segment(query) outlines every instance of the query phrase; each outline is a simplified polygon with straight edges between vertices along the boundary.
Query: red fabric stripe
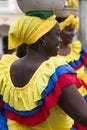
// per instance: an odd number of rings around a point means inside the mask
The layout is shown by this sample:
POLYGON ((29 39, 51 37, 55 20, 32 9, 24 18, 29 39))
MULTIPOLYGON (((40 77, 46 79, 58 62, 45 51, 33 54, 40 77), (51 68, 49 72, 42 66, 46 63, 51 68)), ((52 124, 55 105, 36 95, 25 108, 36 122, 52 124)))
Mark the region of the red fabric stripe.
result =
POLYGON ((47 121, 46 120, 49 116, 50 114, 49 109, 51 109, 58 101, 58 97, 60 96, 61 92, 57 83, 56 82, 56 86, 52 92, 44 98, 44 104, 43 104, 38 112, 30 116, 21 116, 8 110, 6 110, 6 116, 9 120, 10 119, 14 120, 21 124, 29 125, 30 126, 34 126, 43 122, 43 121, 47 121))
POLYGON ((21 116, 15 113, 8 110, 6 110, 6 117, 9 119, 14 120, 21 124, 29 125, 30 126, 34 126, 39 124, 46 120, 50 115, 50 114, 49 110, 58 102, 61 92, 61 88, 62 88, 71 84, 75 82, 75 84, 76 82, 79 86, 77 78, 73 75, 71 74, 65 74, 61 76, 60 77, 56 83, 55 82, 55 86, 53 90, 53 91, 44 98, 44 104, 43 104, 38 112, 30 116, 21 116))
POLYGON ((10 111, 6 110, 6 117, 9 119, 17 121, 18 123, 30 126, 34 126, 41 123, 47 119, 50 114, 48 110, 47 112, 45 107, 44 109, 45 106, 44 106, 42 107, 41 107, 40 111, 34 114, 35 115, 27 116, 21 116, 10 111), (45 112, 44 113, 44 111, 45 111, 45 112))
POLYGON ((76 129, 77 130, 87 130, 87 128, 78 123, 75 123, 74 126, 76 129))
POLYGON ((82 80, 81 80, 84 87, 85 88, 87 89, 87 84, 82 80))
POLYGON ((87 62, 87 52, 85 52, 84 57, 82 62, 79 66, 75 67, 72 67, 76 70, 77 70, 81 68, 83 65, 84 67, 85 62, 87 62))
POLYGON ((78 79, 75 75, 71 74, 62 74, 64 75, 60 76, 58 82, 59 82, 59 86, 62 88, 65 86, 67 86, 71 84, 76 84, 76 87, 79 88, 81 87, 82 83, 82 81, 78 79))
POLYGON ((3 108, 4 108, 4 103, 1 99, 0 101, 0 107, 3 108))
POLYGON ((77 70, 81 68, 84 64, 84 62, 78 66, 72 68, 75 70, 77 70))
POLYGON ((86 62, 87 60, 87 52, 86 50, 84 57, 84 62, 86 62))

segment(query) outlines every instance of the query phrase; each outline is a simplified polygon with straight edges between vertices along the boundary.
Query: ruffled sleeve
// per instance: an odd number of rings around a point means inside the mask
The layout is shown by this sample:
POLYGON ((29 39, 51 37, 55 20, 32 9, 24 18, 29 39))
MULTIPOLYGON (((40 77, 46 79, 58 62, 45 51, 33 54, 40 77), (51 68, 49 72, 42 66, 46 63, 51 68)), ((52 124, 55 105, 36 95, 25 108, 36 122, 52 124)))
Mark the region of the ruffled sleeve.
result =
POLYGON ((76 42, 72 42, 70 45, 70 49, 71 48, 70 54, 66 55, 68 56, 63 56, 59 55, 56 57, 60 58, 58 57, 63 58, 61 57, 65 58, 66 62, 72 66, 76 71, 82 67, 83 67, 83 66, 87 60, 87 52, 86 48, 82 46, 80 41, 74 41, 76 42))
POLYGON ((0 60, 0 106, 1 108, 4 108, 3 96, 1 96, 3 92, 4 93, 4 90, 5 90, 5 83, 7 83, 8 84, 7 81, 8 81, 8 70, 10 68, 10 66, 13 63, 13 61, 17 60, 18 58, 17 56, 14 55, 13 56, 8 55, 7 53, 6 55, 3 55, 2 59, 0 60), (5 83, 4 82, 5 82, 5 83))
POLYGON ((71 51, 72 49, 71 53, 72 51, 72 56, 74 60, 69 63, 68 61, 68 63, 76 70, 80 69, 83 65, 84 67, 84 65, 87 60, 87 52, 86 48, 81 45, 80 41, 78 41, 71 44, 71 51), (76 51, 75 52, 75 48, 77 50, 77 47, 78 49, 78 51, 76 51), (78 45, 78 47, 76 46, 78 45))
POLYGON ((66 55, 67 63, 77 61, 80 57, 81 48, 81 44, 80 41, 74 41, 76 42, 72 42, 70 45, 71 51, 69 55, 67 57, 66 55))
POLYGON ((14 120, 21 124, 29 125, 30 126, 34 126, 39 124, 47 120, 47 119, 50 115, 50 109, 57 103, 62 92, 61 89, 66 86, 73 83, 74 81, 75 85, 77 81, 74 75, 76 74, 74 70, 68 65, 66 63, 64 60, 65 59, 59 59, 55 57, 53 57, 41 64, 41 65, 35 73, 28 84, 27 84, 22 88, 15 87, 12 83, 10 77, 9 72, 11 64, 18 58, 12 58, 11 61, 7 60, 11 58, 11 56, 8 58, 4 57, 1 62, 0 65, 0 71, 2 67, 3 69, 3 70, 0 75, 2 80, 1 79, 0 86, 0 93, 4 102, 4 107, 6 110, 6 115, 8 119, 14 120), (62 75, 62 79, 64 80, 63 74, 64 75, 70 74, 72 78, 71 77, 72 81, 67 77, 66 79, 68 78, 66 85, 64 84, 60 85, 59 79, 62 75), (8 61, 10 62, 7 62, 8 61), (2 75, 4 76, 1 76, 2 75))
POLYGON ((81 44, 80 41, 77 41, 73 42, 69 45, 71 50, 69 54, 67 56, 63 56, 59 55, 56 57, 61 58, 63 58, 61 57, 65 58, 67 63, 73 62, 78 60, 80 57, 81 48, 81 44))

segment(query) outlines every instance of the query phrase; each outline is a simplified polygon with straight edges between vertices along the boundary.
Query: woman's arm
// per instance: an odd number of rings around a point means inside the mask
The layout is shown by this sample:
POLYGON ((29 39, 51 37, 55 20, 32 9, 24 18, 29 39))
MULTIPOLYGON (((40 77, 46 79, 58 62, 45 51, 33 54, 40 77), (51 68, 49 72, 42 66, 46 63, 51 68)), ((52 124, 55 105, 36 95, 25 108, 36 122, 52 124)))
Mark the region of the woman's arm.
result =
POLYGON ((75 85, 73 84, 74 85, 67 86, 63 88, 62 89, 62 93, 61 95, 58 103, 61 108, 72 118, 76 121, 85 126, 86 128, 87 126, 87 104, 86 102, 78 91, 75 85))

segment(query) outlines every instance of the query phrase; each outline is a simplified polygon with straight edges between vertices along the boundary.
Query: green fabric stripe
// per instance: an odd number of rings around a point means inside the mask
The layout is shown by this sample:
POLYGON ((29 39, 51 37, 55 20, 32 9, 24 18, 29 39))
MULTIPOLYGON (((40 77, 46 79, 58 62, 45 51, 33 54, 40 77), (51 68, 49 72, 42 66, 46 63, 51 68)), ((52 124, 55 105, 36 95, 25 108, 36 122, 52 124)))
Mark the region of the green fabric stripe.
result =
POLYGON ((30 12, 26 12, 25 15, 30 16, 35 16, 39 17, 43 19, 48 19, 50 17, 54 14, 53 11, 32 11, 30 12))

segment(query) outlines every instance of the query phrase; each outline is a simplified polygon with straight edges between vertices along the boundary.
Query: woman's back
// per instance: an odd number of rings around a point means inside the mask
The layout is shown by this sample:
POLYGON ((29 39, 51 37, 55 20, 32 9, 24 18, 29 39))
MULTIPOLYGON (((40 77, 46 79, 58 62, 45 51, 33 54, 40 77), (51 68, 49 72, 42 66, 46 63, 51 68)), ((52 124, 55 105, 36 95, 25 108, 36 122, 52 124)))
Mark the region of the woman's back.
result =
MULTIPOLYGON (((20 60, 15 56, 5 55, 0 62, 4 64, 4 68, 2 73, 6 76, 6 79, 1 83, 0 84, 2 84, 2 87, 1 92, 3 88, 4 90, 2 94, 4 99, 5 94, 6 96, 5 103, 6 101, 8 105, 5 107, 8 119, 7 118, 9 129, 13 129, 11 130, 18 128, 25 130, 27 129, 30 130, 36 129, 41 130, 39 129, 45 130, 49 130, 53 129, 53 130, 57 129, 59 130, 61 129, 59 128, 68 130, 72 127, 73 123, 73 120, 57 105, 55 104, 57 103, 61 93, 62 93, 61 87, 64 87, 58 84, 60 84, 60 83, 54 84, 56 82, 57 78, 66 73, 66 71, 69 73, 68 71, 73 72, 73 71, 70 67, 70 71, 67 67, 66 64, 63 60, 59 59, 60 62, 55 58, 54 57, 44 62, 39 64, 39 68, 35 70, 34 74, 34 76, 32 72, 32 78, 30 78, 30 81, 28 76, 28 83, 25 83, 24 86, 18 86, 20 82, 19 81, 20 78, 21 82, 23 81, 26 76, 26 74, 22 72, 20 68, 23 67, 24 72, 25 71, 29 73, 30 71, 31 73, 33 67, 28 67, 26 68, 26 64, 24 63, 24 59, 20 60), (12 76, 10 80, 10 74, 8 75, 9 71, 8 70, 8 67, 14 65, 11 69, 16 70, 13 74, 15 81, 19 82, 18 85, 13 86, 13 80, 11 83, 12 78, 12 76), (38 120, 40 122, 44 121, 42 120, 46 121, 41 124, 33 127, 29 127, 37 124, 38 124, 38 120), (62 65, 65 65, 66 69, 64 70, 62 65), (29 126, 23 126, 22 124, 31 125, 28 127, 29 126), (10 91, 6 92, 6 88, 10 89, 8 90, 10 91), (8 86, 10 83, 10 88, 8 88, 8 86), (11 60, 13 56, 13 61, 11 61, 11 60), (4 84, 6 87, 4 89, 4 84), (50 111, 48 110, 51 108, 52 108, 50 111), (23 64, 22 65, 22 60, 23 60, 23 64), (12 68, 16 66, 16 68, 12 68), (61 68, 61 72, 60 74, 60 70, 61 68), (8 71, 8 73, 6 73, 4 72, 6 72, 8 71), (18 101, 18 105, 17 103, 16 101, 18 101), (25 66, 26 69, 24 69, 25 66), (56 71, 54 70, 57 69, 56 71), (9 97, 9 100, 6 99, 8 99, 9 97), (51 107, 54 106, 53 108, 51 107), (64 118, 61 117, 63 116, 64 118), (21 62, 21 66, 20 64, 21 62), (57 67, 58 65, 58 69, 57 67), (18 81, 17 79, 18 77, 18 81), (43 103, 44 101, 44 105, 43 103), (37 104, 38 102, 38 106, 37 104), (37 114, 36 112, 37 110, 37 114), (36 119, 37 117, 37 121, 36 119)), ((0 68, 1 70, 3 66, 0 66, 0 68)), ((69 83, 66 82, 67 86, 69 83)), ((70 82, 72 81, 67 81, 70 82)), ((22 84, 23 85, 24 81, 22 84)), ((61 78, 60 81, 61 82, 61 78)))
POLYGON ((10 69, 10 73, 11 79, 15 87, 16 86, 20 87, 20 88, 24 86, 29 82, 33 75, 40 65, 41 63, 38 62, 40 61, 36 62, 36 60, 32 60, 30 57, 30 59, 26 61, 26 57, 22 57, 24 58, 19 59, 12 64, 10 69), (27 65, 26 63, 27 61, 27 65))

